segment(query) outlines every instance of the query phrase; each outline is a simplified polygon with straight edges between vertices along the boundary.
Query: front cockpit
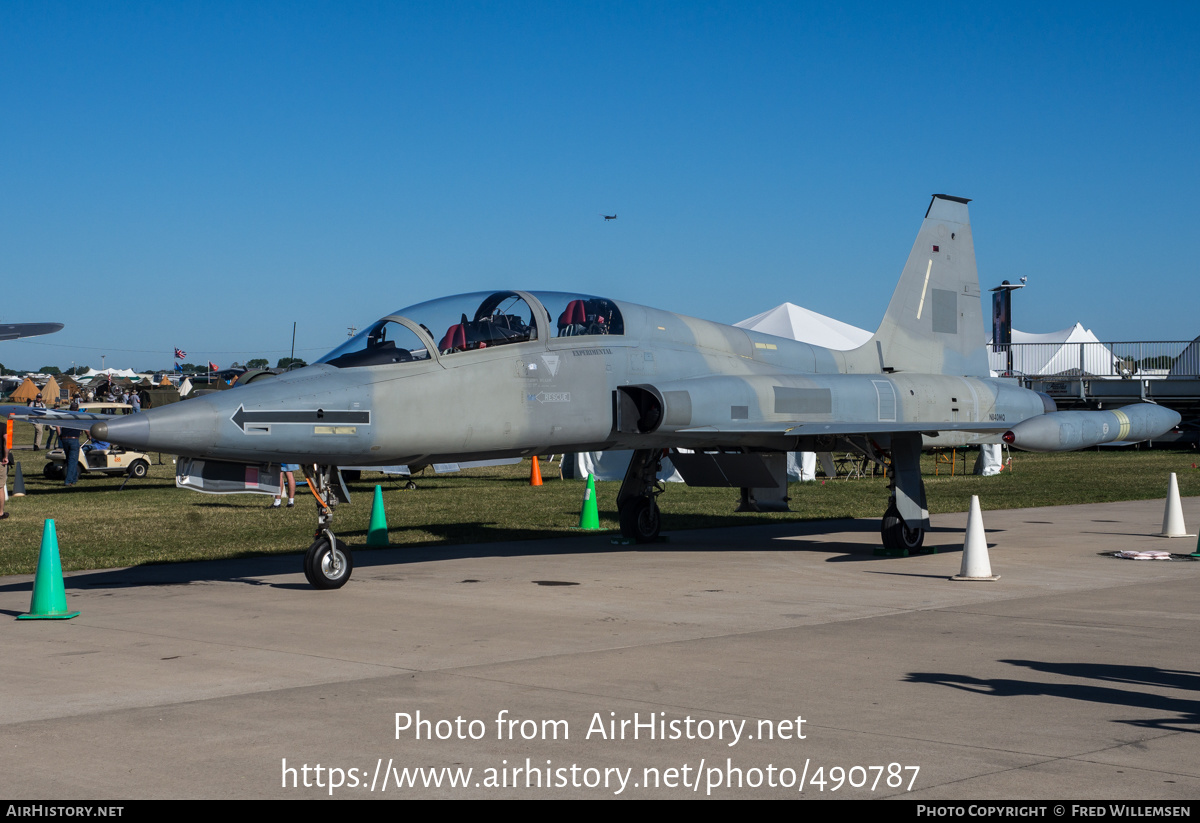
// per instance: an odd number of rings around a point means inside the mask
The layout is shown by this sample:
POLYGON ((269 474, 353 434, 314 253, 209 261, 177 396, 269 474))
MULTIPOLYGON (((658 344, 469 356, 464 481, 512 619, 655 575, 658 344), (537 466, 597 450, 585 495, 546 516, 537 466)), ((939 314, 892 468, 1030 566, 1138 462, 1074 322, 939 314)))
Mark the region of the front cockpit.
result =
POLYGON ((346 368, 429 361, 502 346, 540 341, 545 337, 560 338, 624 334, 624 321, 616 304, 610 299, 572 293, 499 291, 466 294, 432 300, 400 310, 381 319, 317 361, 340 368, 346 368))

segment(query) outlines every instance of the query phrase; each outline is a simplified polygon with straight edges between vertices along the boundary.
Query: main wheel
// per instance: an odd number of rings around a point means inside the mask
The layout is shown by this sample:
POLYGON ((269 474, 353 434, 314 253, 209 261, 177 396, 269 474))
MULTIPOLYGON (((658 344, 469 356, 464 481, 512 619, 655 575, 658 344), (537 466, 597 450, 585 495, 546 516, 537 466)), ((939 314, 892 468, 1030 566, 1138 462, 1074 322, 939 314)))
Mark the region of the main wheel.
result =
POLYGON ((653 542, 658 537, 661 525, 661 515, 655 499, 651 496, 635 498, 622 508, 619 513, 621 531, 624 536, 634 540, 639 543, 653 542))
POLYGON ((914 552, 920 549, 923 544, 924 534, 924 528, 909 528, 894 505, 889 505, 881 522, 881 534, 883 545, 887 550, 914 552))
POLYGON ((138 460, 133 461, 128 470, 129 475, 135 478, 143 478, 147 476, 149 469, 149 464, 144 460, 138 460))
POLYGON ((347 582, 351 575, 353 564, 351 552, 341 540, 335 539, 332 548, 327 535, 321 535, 310 547, 305 555, 304 564, 305 575, 311 585, 318 589, 338 589, 347 582))

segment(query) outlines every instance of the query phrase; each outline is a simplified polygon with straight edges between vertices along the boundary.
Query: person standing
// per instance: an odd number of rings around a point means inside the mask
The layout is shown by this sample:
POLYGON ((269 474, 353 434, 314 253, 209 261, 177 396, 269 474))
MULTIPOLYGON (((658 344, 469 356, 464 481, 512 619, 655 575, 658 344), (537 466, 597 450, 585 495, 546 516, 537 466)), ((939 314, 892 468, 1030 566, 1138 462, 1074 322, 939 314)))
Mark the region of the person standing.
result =
POLYGON ((79 468, 78 462, 80 450, 79 435, 79 430, 62 427, 57 429, 59 442, 64 451, 65 487, 73 487, 78 480, 79 468))
MULTIPOLYGON (((287 507, 290 508, 294 507, 295 481, 294 472, 300 469, 299 464, 281 464, 280 485, 281 493, 285 485, 285 479, 288 492, 288 500, 287 507)), ((272 504, 271 508, 281 508, 281 500, 280 496, 276 496, 272 504)))
POLYGON ((10 458, 10 453, 7 446, 7 438, 0 435, 0 520, 7 519, 9 516, 4 509, 5 498, 7 497, 7 475, 8 465, 10 458))
POLYGON ((130 395, 130 403, 132 407, 132 413, 138 413, 141 411, 141 403, 140 394, 136 391, 132 391, 130 395))
MULTIPOLYGON (((35 421, 33 424, 35 432, 34 450, 37 451, 41 450, 45 436, 46 425, 35 421)), ((46 409, 46 405, 43 401, 43 395, 39 392, 34 400, 30 401, 29 406, 36 409, 46 409)))

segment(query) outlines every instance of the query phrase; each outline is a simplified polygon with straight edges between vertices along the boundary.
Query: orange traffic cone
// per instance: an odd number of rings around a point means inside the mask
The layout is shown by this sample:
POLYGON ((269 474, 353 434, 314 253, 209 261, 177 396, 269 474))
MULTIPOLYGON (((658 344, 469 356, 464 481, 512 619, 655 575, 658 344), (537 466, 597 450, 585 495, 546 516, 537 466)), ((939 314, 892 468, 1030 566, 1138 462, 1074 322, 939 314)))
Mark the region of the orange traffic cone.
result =
POLYGON ((535 454, 532 458, 532 465, 530 481, 530 486, 542 486, 543 484, 542 478, 539 465, 538 457, 535 454))

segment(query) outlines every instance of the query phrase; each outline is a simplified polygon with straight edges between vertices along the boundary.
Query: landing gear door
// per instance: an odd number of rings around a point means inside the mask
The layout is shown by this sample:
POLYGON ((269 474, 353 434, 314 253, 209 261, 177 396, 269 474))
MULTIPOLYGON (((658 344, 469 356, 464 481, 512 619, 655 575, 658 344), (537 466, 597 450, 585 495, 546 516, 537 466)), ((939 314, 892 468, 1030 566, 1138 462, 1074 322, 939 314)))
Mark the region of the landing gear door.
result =
POLYGON ((337 498, 339 503, 350 503, 350 495, 341 471, 339 467, 333 467, 337 482, 331 484, 332 491, 337 498))

